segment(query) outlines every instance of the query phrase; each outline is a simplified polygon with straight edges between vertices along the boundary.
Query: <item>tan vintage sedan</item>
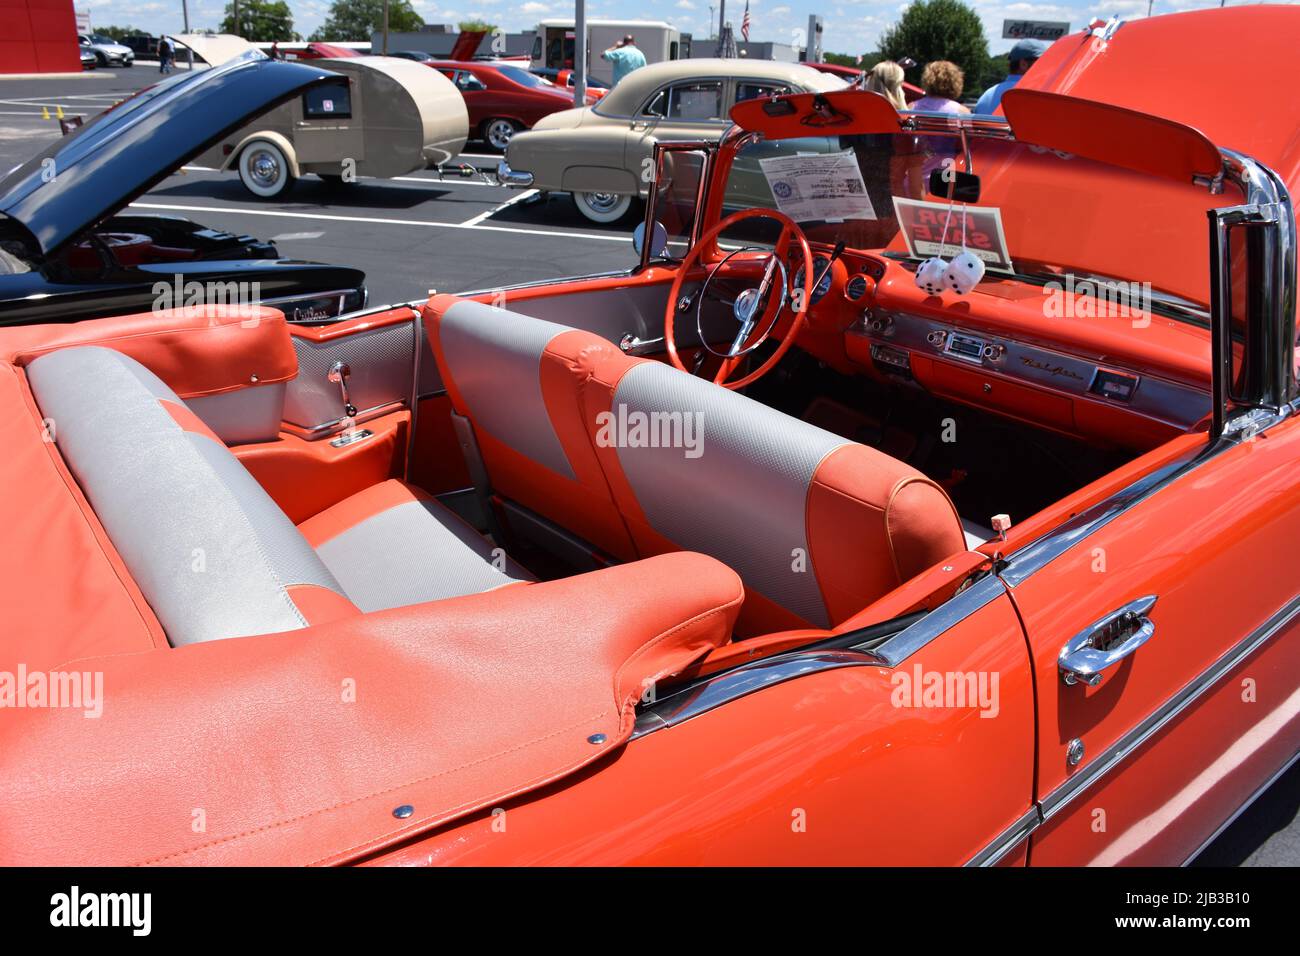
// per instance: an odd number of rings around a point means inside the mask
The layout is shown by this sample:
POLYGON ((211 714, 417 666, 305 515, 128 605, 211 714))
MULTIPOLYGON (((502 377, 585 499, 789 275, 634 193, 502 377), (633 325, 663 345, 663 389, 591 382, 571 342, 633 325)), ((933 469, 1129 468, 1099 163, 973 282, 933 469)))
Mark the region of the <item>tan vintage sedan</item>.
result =
POLYGON ((528 131, 513 136, 497 174, 508 185, 570 192, 579 211, 590 220, 602 223, 615 222, 627 213, 634 197, 646 195, 655 141, 719 140, 731 123, 729 113, 736 102, 760 96, 793 92, 819 92, 844 88, 844 80, 803 65, 761 60, 701 58, 654 63, 631 73, 595 105, 550 114, 528 131))

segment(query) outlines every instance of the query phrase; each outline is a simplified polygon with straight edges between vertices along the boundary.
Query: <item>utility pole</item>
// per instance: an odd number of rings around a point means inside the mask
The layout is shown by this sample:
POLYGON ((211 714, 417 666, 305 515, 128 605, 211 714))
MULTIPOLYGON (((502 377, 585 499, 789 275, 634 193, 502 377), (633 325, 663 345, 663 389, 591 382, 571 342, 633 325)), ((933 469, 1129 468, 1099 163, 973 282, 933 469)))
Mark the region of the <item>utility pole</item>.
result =
POLYGON ((573 71, 574 85, 574 107, 586 107, 587 69, 587 26, 585 0, 575 0, 574 55, 573 71))
POLYGON ((233 28, 235 36, 240 36, 239 4, 239 0, 233 0, 233 28))
MULTIPOLYGON (((182 0, 183 21, 184 31, 187 36, 190 31, 188 16, 188 0, 182 0)), ((187 57, 187 68, 191 73, 193 70, 193 51, 187 43, 186 47, 187 57)), ((176 52, 173 48, 173 57, 176 52)))
POLYGON ((383 31, 382 54, 388 56, 389 26, 389 0, 384 0, 383 15, 383 31))

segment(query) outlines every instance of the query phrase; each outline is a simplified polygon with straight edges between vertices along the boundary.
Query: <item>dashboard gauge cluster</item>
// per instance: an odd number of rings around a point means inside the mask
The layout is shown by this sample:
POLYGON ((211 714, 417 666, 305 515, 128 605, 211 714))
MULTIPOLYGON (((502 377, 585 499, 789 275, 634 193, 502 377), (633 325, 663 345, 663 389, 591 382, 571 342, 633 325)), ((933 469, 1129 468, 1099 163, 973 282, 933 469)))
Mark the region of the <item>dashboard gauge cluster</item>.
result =
MULTIPOLYGON (((812 292, 811 304, 816 304, 830 291, 832 283, 832 271, 827 268, 830 263, 829 257, 818 255, 813 260, 813 275, 821 277, 812 292)), ((796 290, 803 289, 805 276, 805 267, 801 264, 795 273, 792 285, 792 294, 798 294, 796 290)))

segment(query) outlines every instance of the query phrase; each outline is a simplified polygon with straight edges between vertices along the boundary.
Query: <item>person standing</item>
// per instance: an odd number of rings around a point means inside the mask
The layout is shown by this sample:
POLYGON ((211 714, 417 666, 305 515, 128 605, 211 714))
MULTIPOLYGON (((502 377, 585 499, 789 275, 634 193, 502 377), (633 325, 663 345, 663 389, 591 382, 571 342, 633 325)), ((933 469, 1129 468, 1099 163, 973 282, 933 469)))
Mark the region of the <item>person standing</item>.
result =
POLYGON ((174 54, 174 48, 172 42, 168 36, 162 36, 158 45, 158 51, 160 63, 160 74, 168 74, 173 70, 174 54))
POLYGON ((974 113, 984 115, 992 115, 999 109, 1002 97, 1005 92, 1016 85, 1020 79, 1046 51, 1047 45, 1041 41, 1030 39, 1021 39, 1009 51, 1009 63, 1010 73, 1004 80, 985 91, 977 102, 974 113))
POLYGON ((643 53, 636 47, 634 37, 630 34, 625 36, 622 40, 602 53, 602 59, 611 62, 613 72, 611 88, 617 85, 619 81, 631 72, 646 65, 646 59, 643 53))
MULTIPOLYGON (((926 95, 912 102, 909 109, 918 112, 934 112, 960 115, 970 113, 968 109, 959 102, 964 87, 964 75, 960 67, 949 61, 935 61, 927 64, 922 72, 921 83, 926 95)), ((949 134, 917 137, 926 155, 920 171, 919 184, 927 184, 930 173, 958 155, 960 144, 958 137, 949 134)))
POLYGON ((899 112, 908 108, 903 88, 905 74, 903 69, 898 63, 886 60, 878 63, 868 72, 864 85, 866 90, 882 94, 899 112))

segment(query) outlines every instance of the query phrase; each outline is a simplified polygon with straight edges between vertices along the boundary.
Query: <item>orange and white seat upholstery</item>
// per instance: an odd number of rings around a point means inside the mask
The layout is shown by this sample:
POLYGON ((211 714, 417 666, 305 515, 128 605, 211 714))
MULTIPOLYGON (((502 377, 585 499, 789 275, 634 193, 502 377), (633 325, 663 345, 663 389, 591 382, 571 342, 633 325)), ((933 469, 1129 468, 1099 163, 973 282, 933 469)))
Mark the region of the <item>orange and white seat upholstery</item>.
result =
POLYGON ((519 581, 533 580, 529 573, 481 536, 472 526, 422 490, 394 479, 367 488, 302 523, 298 528, 356 606, 366 612, 477 593, 519 581))
POLYGON ((742 635, 841 623, 904 581, 965 547, 961 521, 943 489, 909 465, 659 362, 629 357, 594 334, 450 296, 437 296, 425 308, 426 326, 456 409, 472 419, 493 486, 564 527, 590 535, 590 515, 618 514, 631 539, 631 553, 643 557, 679 550, 697 551, 718 558, 740 574, 748 592, 737 629, 742 635), (576 418, 584 428, 585 446, 570 423, 576 418), (571 462, 584 463, 580 477, 571 462), (588 455, 599 467, 590 472, 588 455))
POLYGON ((380 485, 340 503, 310 524, 318 552, 209 428, 161 379, 135 360, 110 348, 87 346, 58 349, 33 359, 25 370, 32 394, 62 457, 173 646, 222 638, 289 631, 371 610, 478 592, 528 578, 517 566, 490 560, 488 543, 467 534, 459 519, 436 503, 380 485))
POLYGON ((660 362, 618 356, 597 363, 585 393, 595 446, 615 497, 642 556, 674 550, 696 550, 720 559, 739 573, 749 593, 737 628, 743 635, 793 627, 837 625, 901 583, 966 546, 959 517, 944 489, 905 463, 660 362), (622 429, 615 440, 600 431, 602 422, 622 429), (649 440, 638 440, 637 426, 649 440))
POLYGON ((621 354, 610 342, 592 333, 448 295, 438 295, 424 307, 423 318, 436 360, 455 412, 469 421, 494 493, 544 517, 613 557, 626 560, 636 556, 631 540, 590 443, 579 394, 595 356, 621 354))

